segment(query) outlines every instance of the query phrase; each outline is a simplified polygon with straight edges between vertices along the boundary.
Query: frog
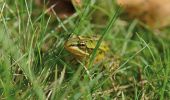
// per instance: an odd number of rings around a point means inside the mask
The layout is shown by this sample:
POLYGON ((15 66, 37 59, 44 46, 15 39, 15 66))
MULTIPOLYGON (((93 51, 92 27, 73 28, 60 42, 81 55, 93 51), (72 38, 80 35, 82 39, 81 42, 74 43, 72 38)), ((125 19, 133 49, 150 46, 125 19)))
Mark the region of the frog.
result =
MULTIPOLYGON (((75 36, 74 34, 74 36, 68 39, 64 44, 64 48, 74 56, 75 58, 76 59, 81 62, 85 62, 86 67, 89 67, 87 66, 90 58, 93 52, 93 51, 95 48, 100 37, 98 36, 75 36)), ((111 51, 109 47, 109 44, 107 42, 103 41, 102 42, 99 47, 97 51, 96 57, 94 59, 94 64, 102 64, 102 63, 106 65, 107 64, 109 66, 113 67, 117 67, 119 66, 119 62, 118 57, 115 57, 113 53, 111 51)))

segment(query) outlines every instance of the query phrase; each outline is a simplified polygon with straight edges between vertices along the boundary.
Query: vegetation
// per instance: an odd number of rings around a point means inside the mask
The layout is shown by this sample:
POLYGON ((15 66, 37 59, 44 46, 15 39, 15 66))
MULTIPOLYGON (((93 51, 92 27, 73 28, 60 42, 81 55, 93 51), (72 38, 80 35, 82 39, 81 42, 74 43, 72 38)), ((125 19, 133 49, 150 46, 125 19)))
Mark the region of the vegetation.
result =
POLYGON ((77 8, 75 14, 65 19, 61 19, 55 14, 46 14, 47 10, 44 6, 40 7, 35 4, 34 0, 0 0, 0 99, 48 99, 54 100, 58 99, 121 99, 125 100, 132 99, 156 99, 165 100, 170 98, 170 76, 170 48, 170 37, 166 34, 170 31, 169 27, 159 30, 151 29, 136 19, 130 20, 122 20, 122 9, 116 5, 115 0, 83 0, 84 8, 77 8), (87 36, 100 35, 101 37, 90 59, 89 67, 85 68, 82 64, 72 65, 70 59, 72 55, 64 49, 64 44, 71 35, 83 35, 87 36), (102 41, 108 41, 112 53, 119 56, 121 65, 112 72, 109 72, 101 67, 93 64, 93 60, 96 55, 96 52, 102 41))

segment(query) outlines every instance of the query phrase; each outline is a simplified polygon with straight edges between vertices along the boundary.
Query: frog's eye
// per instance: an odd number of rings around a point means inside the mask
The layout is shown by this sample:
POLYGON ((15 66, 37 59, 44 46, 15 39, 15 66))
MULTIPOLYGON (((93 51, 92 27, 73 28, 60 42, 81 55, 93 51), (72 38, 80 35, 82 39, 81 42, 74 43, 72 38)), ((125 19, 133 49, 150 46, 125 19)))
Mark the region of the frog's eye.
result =
POLYGON ((78 47, 82 49, 86 49, 86 43, 85 42, 81 42, 77 44, 78 47))
POLYGON ((76 45, 82 47, 86 46, 85 42, 81 42, 76 45))

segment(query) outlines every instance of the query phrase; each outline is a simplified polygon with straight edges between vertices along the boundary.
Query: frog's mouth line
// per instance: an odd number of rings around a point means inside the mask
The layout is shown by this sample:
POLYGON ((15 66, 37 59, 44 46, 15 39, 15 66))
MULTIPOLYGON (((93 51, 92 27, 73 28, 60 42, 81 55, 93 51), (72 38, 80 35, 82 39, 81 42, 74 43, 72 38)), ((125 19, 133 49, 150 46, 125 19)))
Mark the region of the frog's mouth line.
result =
POLYGON ((79 49, 78 47, 74 46, 70 46, 65 48, 71 53, 77 56, 83 57, 88 56, 90 55, 86 52, 79 49))

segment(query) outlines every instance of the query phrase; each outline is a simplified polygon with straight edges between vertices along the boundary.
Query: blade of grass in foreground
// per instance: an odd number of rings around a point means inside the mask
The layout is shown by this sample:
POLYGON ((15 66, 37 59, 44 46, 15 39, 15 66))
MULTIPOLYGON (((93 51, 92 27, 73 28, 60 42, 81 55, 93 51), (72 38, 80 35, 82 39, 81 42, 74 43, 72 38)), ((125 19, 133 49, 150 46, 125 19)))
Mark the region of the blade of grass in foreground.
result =
POLYGON ((165 67, 164 74, 163 79, 164 77, 163 81, 163 85, 162 88, 160 92, 160 100, 165 100, 166 98, 165 99, 166 90, 169 90, 166 88, 168 85, 168 81, 169 75, 168 75, 170 72, 170 62, 169 64, 170 58, 170 51, 168 50, 165 51, 164 49, 165 58, 164 56, 165 62, 165 67))
POLYGON ((109 22, 107 26, 103 32, 102 31, 102 35, 98 41, 94 50, 91 57, 90 58, 89 64, 88 66, 90 69, 92 65, 93 65, 95 57, 96 57, 97 51, 102 42, 102 41, 106 35, 107 33, 113 25, 118 17, 120 12, 120 7, 118 7, 118 8, 113 16, 109 22))
MULTIPOLYGON (((22 60, 21 62, 20 60, 20 66, 22 70, 25 74, 30 80, 33 85, 34 90, 37 96, 41 99, 45 98, 45 94, 44 94, 42 89, 39 85, 39 83, 36 79, 31 70, 31 73, 30 70, 26 69, 29 68, 26 66, 28 66, 26 62, 28 61, 28 59, 24 57, 22 60)), ((5 32, 0 35, 0 39, 3 39, 1 40, 0 41, 1 43, 2 41, 3 50, 6 51, 6 55, 8 56, 8 54, 12 54, 16 59, 19 58, 20 58, 20 54, 17 50, 17 46, 14 44, 12 42, 5 34, 9 32, 5 32)), ((8 26, 7 28, 6 23, 4 23, 5 28, 3 29, 7 30, 8 26)))
MULTIPOLYGON (((28 71, 28 66, 30 69, 30 65, 26 62, 30 62, 31 61, 31 57, 28 58, 27 56, 32 54, 31 50, 28 52, 30 53, 26 53, 23 55, 27 55, 23 57, 21 52, 20 51, 19 49, 18 51, 18 45, 14 43, 14 42, 10 37, 12 29, 8 26, 9 22, 5 20, 5 16, 2 16, 2 23, 0 27, 3 27, 0 31, 2 31, 0 36, 0 40, 2 47, 2 51, 4 51, 3 55, 7 57, 8 57, 10 53, 10 55, 13 59, 17 59, 15 60, 19 62, 15 62, 13 63, 18 63, 19 66, 22 70, 25 75, 25 77, 29 79, 30 83, 32 84, 33 90, 35 93, 36 97, 37 97, 42 100, 45 99, 45 95, 41 86, 40 85, 39 81, 37 80, 36 79, 36 78, 31 69, 29 70, 28 71)), ((11 96, 11 90, 13 90, 13 87, 10 87, 6 85, 5 88, 8 87, 10 88, 6 91, 7 96, 6 94, 6 98, 7 97, 11 96)), ((8 59, 6 59, 6 64, 5 64, 8 68, 7 72, 12 67, 11 63, 8 62, 8 59)), ((10 78, 8 82, 13 83, 10 76, 10 78)), ((6 10, 0 9, 1 12, 3 12, 6 10)), ((13 94, 17 93, 14 90, 13 94)), ((32 44, 31 44, 30 48, 31 48, 32 44)), ((30 21, 32 20, 30 19, 29 19, 30 21)), ((31 30, 33 28, 32 26, 31 30)), ((32 89, 27 89, 30 90, 32 89)), ((28 29, 29 31, 29 28, 28 29)), ((33 39, 32 40, 33 42, 33 39)))

